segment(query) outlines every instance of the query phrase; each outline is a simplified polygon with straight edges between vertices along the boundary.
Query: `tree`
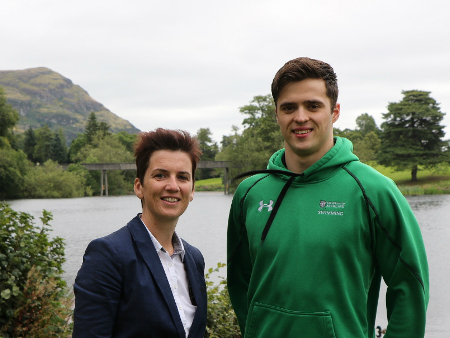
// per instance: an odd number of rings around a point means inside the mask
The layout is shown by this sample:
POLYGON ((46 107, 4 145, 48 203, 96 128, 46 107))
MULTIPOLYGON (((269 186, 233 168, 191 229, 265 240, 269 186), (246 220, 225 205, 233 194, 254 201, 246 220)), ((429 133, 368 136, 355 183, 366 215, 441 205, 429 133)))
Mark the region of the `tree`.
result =
POLYGON ((395 170, 399 171, 407 169, 411 169, 411 180, 416 182, 419 166, 423 166, 427 168, 432 167, 443 161, 445 157, 443 150, 444 143, 441 138, 445 135, 443 128, 440 124, 445 114, 440 111, 439 105, 434 99, 429 96, 430 92, 416 90, 402 91, 404 98, 399 102, 389 103, 388 108, 388 113, 382 114, 385 121, 381 126, 382 132, 380 137, 381 141, 380 150, 378 154, 378 160, 380 164, 394 167, 395 170))
POLYGON ((359 130, 354 130, 347 128, 343 130, 341 130, 338 128, 333 128, 333 135, 336 136, 347 138, 349 140, 354 144, 363 140, 363 136, 359 130))
MULTIPOLYGON (((81 157, 77 155, 80 151, 88 145, 92 145, 98 138, 102 139, 112 134, 109 131, 110 126, 105 122, 98 122, 95 113, 92 112, 88 118, 85 128, 85 133, 78 134, 76 139, 74 139, 70 145, 68 152, 69 162, 76 162, 76 159, 81 157)), ((121 142, 127 138, 121 136, 117 138, 121 141, 121 142)))
POLYGON ((67 147, 65 142, 65 138, 62 129, 59 129, 59 131, 54 133, 53 136, 51 143, 50 149, 50 153, 49 158, 54 161, 59 163, 63 163, 67 161, 67 147))
POLYGON ((88 118, 86 124, 84 136, 87 144, 91 144, 95 134, 96 134, 99 126, 97 120, 96 116, 94 112, 92 112, 88 118))
MULTIPOLYGON (((96 134, 91 143, 82 147, 74 157, 73 160, 80 163, 106 163, 129 162, 134 162, 133 154, 127 150, 123 144, 113 135, 103 137, 99 134, 96 134)), ((124 171, 118 170, 108 171, 108 179, 109 193, 113 195, 123 194, 132 192, 134 179, 136 174, 134 171, 128 170, 124 171)), ((97 193, 100 180, 100 171, 90 171, 87 182, 93 191, 97 193)))
POLYGON ((241 172, 266 168, 268 161, 272 154, 284 146, 284 140, 277 123, 275 111, 275 104, 270 94, 263 96, 255 96, 249 104, 240 108, 240 111, 245 117, 243 121, 244 131, 239 135, 238 128, 233 126, 232 134, 227 136, 223 136, 221 152, 216 157, 217 160, 232 161, 234 166, 240 168, 229 170, 232 177, 241 172))
POLYGON ((357 130, 361 133, 362 137, 365 137, 368 133, 373 132, 378 135, 380 131, 376 124, 376 123, 373 117, 367 113, 366 113, 359 115, 356 119, 357 130))
POLYGON ((23 150, 27 156, 27 157, 30 161, 34 162, 34 152, 36 144, 37 144, 36 135, 34 131, 30 126, 28 130, 25 133, 25 137, 23 146, 23 150))
POLYGON ((92 112, 89 117, 86 123, 85 132, 84 134, 85 140, 87 144, 91 144, 93 142, 94 138, 97 134, 100 134, 102 138, 110 134, 109 130, 110 126, 105 122, 98 122, 97 118, 94 112, 92 112))
POLYGON ((276 118, 275 109, 275 104, 271 95, 262 96, 254 96, 250 104, 240 107, 240 112, 246 116, 243 121, 244 130, 251 130, 254 135, 261 138, 262 142, 272 144, 272 149, 275 151, 283 147, 284 141, 279 129, 276 118))
POLYGON ((134 153, 134 144, 136 143, 137 139, 137 134, 132 134, 128 133, 125 131, 121 131, 112 135, 119 140, 119 142, 123 144, 129 152, 134 153))
POLYGON ((75 162, 79 151, 87 145, 85 137, 85 134, 79 133, 81 134, 78 134, 76 139, 72 140, 71 144, 70 144, 68 152, 69 162, 75 162))
POLYGON ((374 131, 370 131, 372 132, 367 133, 363 139, 358 141, 354 143, 354 148, 353 152, 357 155, 361 162, 366 163, 375 162, 377 158, 377 154, 380 146, 380 139, 374 131))
POLYGON ((24 177, 28 170, 28 163, 26 155, 21 150, 17 151, 9 147, 0 147, 0 200, 6 199, 21 198, 24 185, 24 177))
MULTIPOLYGON (((215 160, 215 157, 218 152, 218 146, 216 142, 213 142, 212 137, 211 139, 212 133, 209 128, 200 128, 197 132, 196 137, 199 142, 200 148, 202 152, 201 160, 206 161, 211 161, 215 160)), ((199 169, 196 173, 196 179, 198 180, 205 179, 213 177, 214 169, 199 169)))
POLYGON ((0 137, 9 137, 13 127, 14 127, 19 120, 19 115, 15 109, 11 105, 7 104, 7 100, 6 96, 2 87, 0 87, 0 137))
POLYGON ((36 144, 33 156, 37 163, 38 162, 43 163, 50 159, 50 151, 52 143, 53 138, 53 134, 48 125, 44 125, 46 126, 40 128, 36 130, 36 144))

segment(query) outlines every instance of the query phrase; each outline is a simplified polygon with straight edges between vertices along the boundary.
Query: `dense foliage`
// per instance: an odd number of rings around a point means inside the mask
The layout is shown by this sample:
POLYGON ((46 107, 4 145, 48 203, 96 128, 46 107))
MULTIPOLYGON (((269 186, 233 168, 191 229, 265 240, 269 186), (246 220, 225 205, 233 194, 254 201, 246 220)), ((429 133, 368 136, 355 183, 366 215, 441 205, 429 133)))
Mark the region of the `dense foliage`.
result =
MULTIPOLYGON (((219 150, 217 143, 212 140, 212 131, 208 128, 200 128, 197 132, 196 137, 199 142, 200 148, 202 152, 201 159, 203 161, 214 161, 217 154, 219 150)), ((196 172, 196 180, 202 180, 211 178, 218 177, 218 173, 215 169, 205 168, 203 169, 198 169, 196 172)))
POLYGON ((268 160, 273 153, 283 147, 284 142, 277 123, 276 119, 274 102, 270 94, 263 96, 255 96, 249 104, 240 108, 240 111, 245 117, 242 124, 244 128, 241 134, 239 128, 233 125, 232 134, 223 137, 222 142, 222 151, 216 156, 216 160, 231 161, 235 168, 230 171, 231 176, 235 176, 239 172, 266 168, 268 160))
POLYGON ((207 274, 205 275, 207 287, 207 299, 208 303, 207 314, 207 325, 205 338, 237 338, 241 337, 240 329, 237 318, 232 307, 228 292, 227 284, 227 280, 222 277, 218 277, 222 280, 216 285, 211 279, 211 274, 219 272, 219 269, 227 265, 219 262, 216 269, 210 268, 207 274))
POLYGON ((14 212, 7 203, 0 203, 0 337, 69 337, 70 331, 71 305, 70 298, 67 294, 65 282, 61 279, 62 265, 64 261, 64 244, 62 239, 58 237, 51 239, 49 237, 51 214, 44 210, 41 219, 43 226, 40 228, 33 225, 33 217, 26 213, 14 212))
POLYGON ((30 168, 27 174, 24 178, 24 184, 23 197, 28 198, 65 198, 78 197, 93 194, 86 186, 86 177, 87 175, 86 170, 75 169, 79 167, 73 166, 68 170, 64 170, 61 166, 51 160, 47 160, 43 165, 38 165, 30 168))

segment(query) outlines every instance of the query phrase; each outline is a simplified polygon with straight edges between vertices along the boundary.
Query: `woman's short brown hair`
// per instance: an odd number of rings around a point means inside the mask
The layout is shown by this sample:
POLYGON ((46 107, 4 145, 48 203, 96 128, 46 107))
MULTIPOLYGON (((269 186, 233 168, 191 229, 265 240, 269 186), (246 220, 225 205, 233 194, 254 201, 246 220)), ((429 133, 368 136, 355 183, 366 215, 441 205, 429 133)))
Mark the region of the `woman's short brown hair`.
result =
POLYGON ((338 91, 337 76, 331 66, 323 61, 312 59, 305 57, 300 57, 287 62, 276 74, 273 80, 271 88, 272 94, 276 106, 280 92, 288 83, 300 81, 311 78, 324 79, 326 86, 326 90, 327 96, 330 98, 332 110, 335 106, 338 98, 338 91))
POLYGON ((192 165, 192 176, 194 181, 197 164, 202 153, 199 147, 199 143, 197 139, 191 136, 188 132, 181 130, 172 130, 160 128, 149 132, 140 132, 138 141, 135 143, 134 155, 136 159, 137 175, 136 175, 142 185, 144 184, 144 177, 148 167, 151 156, 154 151, 161 150, 182 151, 187 153, 191 159, 192 165))

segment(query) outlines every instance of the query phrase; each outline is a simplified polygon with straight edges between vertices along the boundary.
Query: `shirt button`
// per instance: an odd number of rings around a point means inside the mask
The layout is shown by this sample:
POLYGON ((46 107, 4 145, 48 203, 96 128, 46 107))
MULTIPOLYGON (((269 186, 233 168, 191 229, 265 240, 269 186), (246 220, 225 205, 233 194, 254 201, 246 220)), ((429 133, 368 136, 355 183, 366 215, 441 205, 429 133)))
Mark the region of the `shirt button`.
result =
POLYGON ((171 267, 172 267, 172 263, 169 263, 168 266, 171 267))

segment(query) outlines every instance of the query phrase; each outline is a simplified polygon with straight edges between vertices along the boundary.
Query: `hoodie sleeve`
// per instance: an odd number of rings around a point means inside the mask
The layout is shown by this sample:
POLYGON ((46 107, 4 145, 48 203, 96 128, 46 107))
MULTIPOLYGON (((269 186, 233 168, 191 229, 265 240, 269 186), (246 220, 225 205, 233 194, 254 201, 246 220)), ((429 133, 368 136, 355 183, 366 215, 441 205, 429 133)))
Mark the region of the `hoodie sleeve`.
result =
POLYGON ((237 316, 241 331, 243 337, 245 333, 245 328, 248 312, 248 299, 247 295, 252 269, 252 265, 249 250, 249 244, 245 224, 242 218, 242 209, 239 187, 233 199, 230 211, 228 223, 227 244, 227 259, 228 263, 227 272, 227 281, 229 293, 232 305, 237 316))
POLYGON ((388 324, 386 338, 414 337, 424 337, 425 332, 426 312, 429 299, 429 280, 428 267, 425 249, 420 229, 416 219, 407 201, 391 180, 386 185, 389 192, 385 191, 376 198, 378 205, 372 205, 375 219, 375 229, 376 243, 375 252, 380 271, 387 286, 386 303, 388 324))

